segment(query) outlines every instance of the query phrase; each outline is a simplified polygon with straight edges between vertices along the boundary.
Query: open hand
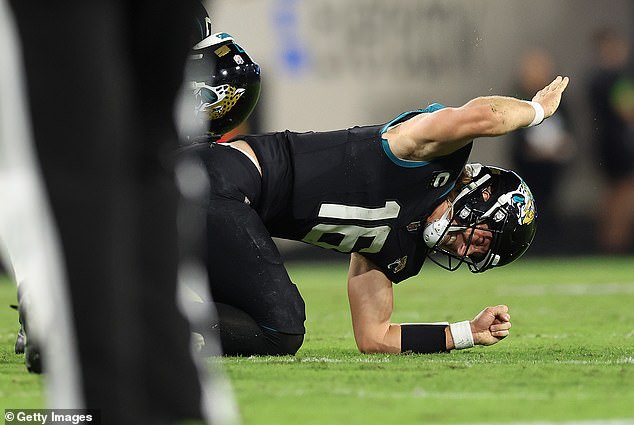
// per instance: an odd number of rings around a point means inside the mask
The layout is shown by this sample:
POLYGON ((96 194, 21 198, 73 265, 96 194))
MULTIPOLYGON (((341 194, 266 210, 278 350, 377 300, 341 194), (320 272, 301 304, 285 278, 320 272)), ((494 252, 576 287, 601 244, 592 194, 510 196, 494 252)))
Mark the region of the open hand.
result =
POLYGON ((557 109, 560 103, 562 95, 569 82, 569 78, 558 76, 548 85, 535 94, 532 100, 541 104, 544 110, 544 118, 547 118, 553 115, 557 109))

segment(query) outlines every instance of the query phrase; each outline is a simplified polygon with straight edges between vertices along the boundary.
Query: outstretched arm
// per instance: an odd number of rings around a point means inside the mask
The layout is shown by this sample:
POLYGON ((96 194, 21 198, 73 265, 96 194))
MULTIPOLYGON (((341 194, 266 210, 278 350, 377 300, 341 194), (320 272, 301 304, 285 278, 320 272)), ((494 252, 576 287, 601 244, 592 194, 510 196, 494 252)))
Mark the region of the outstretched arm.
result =
MULTIPOLYGON (((408 160, 425 161, 454 152, 467 144, 475 138, 499 136, 529 125, 536 118, 536 111, 528 102, 511 97, 497 96, 477 97, 459 108, 446 108, 427 114, 421 114, 389 130, 385 135, 392 151, 397 157, 408 160)), ((544 109, 544 120, 553 115, 558 107, 563 93, 569 82, 568 77, 557 77, 554 81, 534 95, 532 101, 538 103, 544 109)))
MULTIPOLYGON (((491 345, 508 336, 511 325, 507 307, 502 305, 486 308, 470 322, 464 322, 463 333, 459 334, 460 328, 453 325, 436 325, 435 335, 440 335, 440 344, 434 349, 431 342, 418 340, 403 341, 402 336, 403 328, 416 329, 417 325, 403 325, 391 323, 391 318, 393 307, 393 287, 388 278, 368 260, 359 254, 352 254, 348 278, 348 292, 355 340, 360 351, 366 353, 399 353, 404 351, 403 344, 416 352, 429 352, 448 351, 456 348, 456 342, 460 348, 466 347, 464 339, 470 340, 476 345, 491 345), (456 332, 459 341, 455 341, 452 332, 456 332), (422 349, 416 350, 417 344, 421 345, 422 349)), ((419 337, 426 334, 414 331, 408 334, 419 337)))

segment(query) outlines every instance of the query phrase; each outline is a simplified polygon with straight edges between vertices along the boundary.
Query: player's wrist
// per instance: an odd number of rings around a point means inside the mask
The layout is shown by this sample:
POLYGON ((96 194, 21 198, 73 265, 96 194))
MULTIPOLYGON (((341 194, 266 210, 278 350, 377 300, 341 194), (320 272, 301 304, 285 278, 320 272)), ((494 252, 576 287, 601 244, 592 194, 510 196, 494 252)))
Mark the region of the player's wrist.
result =
POLYGON ((545 112, 542 106, 539 102, 531 101, 524 101, 527 103, 532 107, 535 113, 533 120, 525 127, 527 128, 535 126, 541 124, 543 121, 545 117, 545 112))
POLYGON ((475 344, 474 336, 471 327, 470 321, 463 321, 450 324, 449 329, 452 338, 453 344, 453 348, 458 350, 470 348, 474 346, 475 344))

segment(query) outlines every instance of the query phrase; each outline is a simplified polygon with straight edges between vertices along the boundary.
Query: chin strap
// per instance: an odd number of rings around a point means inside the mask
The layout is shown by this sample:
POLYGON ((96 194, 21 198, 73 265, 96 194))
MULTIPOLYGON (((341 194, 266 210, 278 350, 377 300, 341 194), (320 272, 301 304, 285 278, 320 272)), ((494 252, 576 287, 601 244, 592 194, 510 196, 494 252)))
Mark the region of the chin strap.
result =
POLYGON ((450 226, 449 215, 453 210, 453 204, 451 204, 439 219, 434 220, 426 225, 423 232, 423 237, 424 241, 429 248, 433 248, 439 242, 446 232, 450 226))
MULTIPOLYGON (((462 198, 470 194, 485 183, 492 177, 488 173, 480 178, 465 185, 461 190, 453 201, 449 201, 449 206, 440 218, 434 220, 426 225, 422 235, 427 247, 432 248, 438 244, 446 233, 450 231, 464 230, 464 226, 450 226, 453 215, 453 206, 462 198)), ((469 174, 475 177, 479 174, 482 166, 479 164, 468 164, 465 168, 469 174)))

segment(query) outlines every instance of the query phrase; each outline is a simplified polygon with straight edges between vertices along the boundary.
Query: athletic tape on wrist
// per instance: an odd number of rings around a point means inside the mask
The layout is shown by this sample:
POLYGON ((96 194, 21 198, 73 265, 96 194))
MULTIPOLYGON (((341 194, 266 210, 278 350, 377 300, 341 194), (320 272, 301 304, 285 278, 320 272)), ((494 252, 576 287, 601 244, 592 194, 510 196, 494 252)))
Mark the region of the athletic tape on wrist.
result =
POLYGON ((530 105, 531 105, 535 112, 535 116, 533 120, 530 124, 526 126, 527 128, 535 126, 540 124, 544 119, 545 113, 543 107, 538 102, 530 101, 525 101, 530 105))
POLYGON ((454 348, 459 350, 462 349, 470 348, 474 346, 474 341, 473 336, 471 330, 471 326, 469 321, 463 321, 461 322, 453 323, 449 325, 451 334, 454 342, 454 348))

